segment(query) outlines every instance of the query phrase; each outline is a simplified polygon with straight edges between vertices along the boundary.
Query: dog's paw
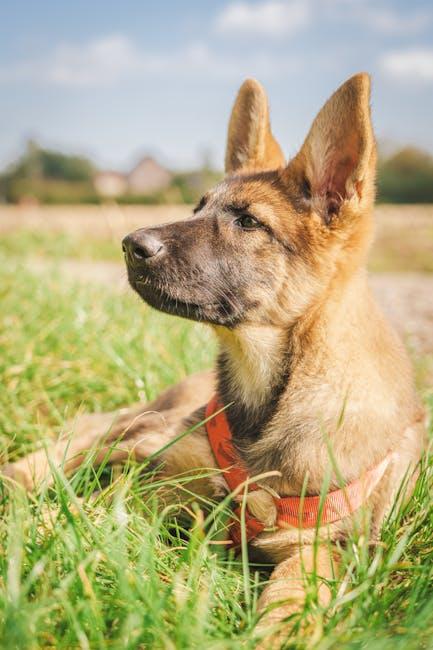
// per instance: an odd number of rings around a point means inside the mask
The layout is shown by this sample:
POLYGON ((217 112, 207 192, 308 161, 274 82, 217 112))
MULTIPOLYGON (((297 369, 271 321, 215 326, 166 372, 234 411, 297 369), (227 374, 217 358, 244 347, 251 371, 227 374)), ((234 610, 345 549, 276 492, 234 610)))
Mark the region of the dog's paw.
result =
POLYGON ((34 477, 30 471, 30 468, 25 466, 21 460, 13 463, 8 463, 0 467, 0 478, 5 485, 5 486, 13 488, 20 487, 28 492, 32 492, 36 488, 34 477))

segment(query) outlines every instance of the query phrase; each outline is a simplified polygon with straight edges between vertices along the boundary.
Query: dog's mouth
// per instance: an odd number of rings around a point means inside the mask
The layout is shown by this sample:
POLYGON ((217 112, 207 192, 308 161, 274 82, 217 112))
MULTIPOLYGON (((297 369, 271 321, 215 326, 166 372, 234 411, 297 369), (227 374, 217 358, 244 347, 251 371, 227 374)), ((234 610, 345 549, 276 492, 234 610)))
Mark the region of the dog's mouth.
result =
POLYGON ((130 278, 130 283, 133 288, 144 301, 152 307, 166 313, 179 316, 197 321, 213 321, 216 312, 218 308, 218 304, 214 302, 200 302, 187 300, 171 294, 167 289, 159 286, 146 277, 130 278))

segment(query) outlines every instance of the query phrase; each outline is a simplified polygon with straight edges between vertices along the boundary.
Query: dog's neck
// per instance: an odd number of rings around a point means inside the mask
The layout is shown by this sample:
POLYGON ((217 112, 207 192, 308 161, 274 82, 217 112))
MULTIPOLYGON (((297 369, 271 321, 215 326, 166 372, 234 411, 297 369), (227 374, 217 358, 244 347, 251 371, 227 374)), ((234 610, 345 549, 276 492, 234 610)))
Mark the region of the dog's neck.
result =
MULTIPOLYGON (((332 289, 300 319, 285 326, 263 326, 243 325, 231 331, 217 329, 220 345, 220 352, 218 360, 218 388, 222 401, 227 407, 227 414, 235 441, 239 441, 241 447, 257 440, 277 409, 281 396, 289 391, 292 378, 303 365, 307 356, 312 354, 312 340, 316 341, 314 348, 318 355, 332 338, 333 324, 335 318, 339 318, 339 330, 341 334, 341 313, 344 308, 344 290, 340 287, 337 297, 332 289)), ((365 285, 365 278, 362 274, 353 280, 359 287, 360 301, 365 285)), ((324 355, 332 359, 327 350, 324 355)))
POLYGON ((259 410, 268 399, 271 391, 279 381, 282 370, 282 359, 286 353, 287 343, 287 332, 281 328, 267 326, 263 327, 246 325, 231 332, 221 332, 219 336, 221 349, 219 360, 220 378, 224 392, 229 393, 232 400, 242 403, 245 408, 259 410))
POLYGON ((285 390, 290 372, 290 342, 287 330, 281 327, 244 325, 233 331, 218 330, 220 349, 217 368, 219 393, 224 404, 228 405, 227 414, 235 440, 246 442, 257 439, 266 423, 271 417, 277 406, 280 395, 285 390))

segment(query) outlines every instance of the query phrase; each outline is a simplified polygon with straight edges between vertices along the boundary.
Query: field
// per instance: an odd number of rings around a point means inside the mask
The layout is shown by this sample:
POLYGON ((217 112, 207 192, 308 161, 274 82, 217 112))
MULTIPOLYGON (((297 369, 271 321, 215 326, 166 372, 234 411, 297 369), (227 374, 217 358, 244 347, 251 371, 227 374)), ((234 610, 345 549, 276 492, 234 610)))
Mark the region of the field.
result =
MULTIPOLYGON (((255 648, 255 601, 269 575, 269 567, 251 565, 224 553, 209 541, 215 531, 205 525, 213 506, 190 495, 186 513, 193 521, 187 527, 182 516, 175 523, 167 510, 158 510, 159 483, 151 483, 150 468, 129 463, 126 467, 94 471, 89 462, 70 480, 58 469, 54 487, 45 489, 31 497, 3 482, 0 529, 0 648, 42 648, 255 648)), ((162 315, 143 306, 127 287, 119 245, 122 235, 136 227, 183 216, 186 208, 111 208, 0 208, 0 439, 3 462, 12 460, 71 427, 65 424, 79 412, 109 410, 153 397, 162 389, 190 373, 211 365, 215 350, 211 334, 203 327, 162 315)), ((433 464, 426 459, 414 496, 405 509, 394 512, 384 528, 381 543, 371 549, 362 536, 350 540, 345 551, 348 567, 343 581, 332 585, 334 599, 326 610, 317 605, 317 586, 313 576, 304 613, 294 620, 288 648, 342 649, 432 648, 433 631, 433 514, 432 510, 433 464), (300 631, 303 620, 313 619, 307 636, 300 631)), ((428 409, 433 410, 432 379, 433 324, 433 207, 386 207, 378 209, 378 238, 372 254, 373 285, 391 318, 404 336, 414 358, 419 387, 428 409)))

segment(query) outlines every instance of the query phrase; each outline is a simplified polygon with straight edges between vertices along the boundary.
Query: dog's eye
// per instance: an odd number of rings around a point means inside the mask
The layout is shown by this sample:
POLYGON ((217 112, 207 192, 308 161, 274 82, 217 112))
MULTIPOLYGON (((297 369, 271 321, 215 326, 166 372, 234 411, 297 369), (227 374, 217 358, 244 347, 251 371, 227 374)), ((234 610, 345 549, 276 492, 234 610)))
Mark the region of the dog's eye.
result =
POLYGON ((246 214, 242 215, 235 220, 235 224, 242 228, 242 229, 249 230, 255 229, 260 227, 259 221, 254 217, 250 215, 246 214))

